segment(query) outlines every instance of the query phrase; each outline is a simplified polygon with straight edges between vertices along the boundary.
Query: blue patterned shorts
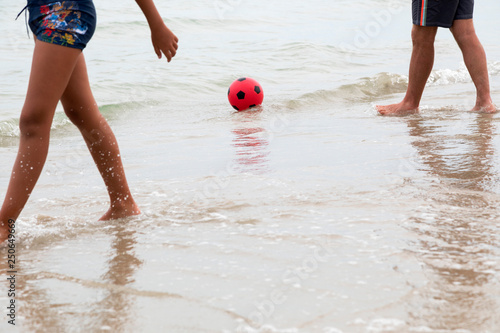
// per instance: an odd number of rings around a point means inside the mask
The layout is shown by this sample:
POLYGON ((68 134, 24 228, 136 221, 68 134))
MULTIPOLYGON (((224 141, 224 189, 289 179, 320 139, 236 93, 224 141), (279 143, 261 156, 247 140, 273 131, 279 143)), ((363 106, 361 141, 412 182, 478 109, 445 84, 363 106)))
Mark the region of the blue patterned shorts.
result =
POLYGON ((38 40, 45 42, 83 50, 93 35, 96 27, 96 13, 92 0, 62 1, 57 2, 44 0, 28 0, 29 20, 29 25, 33 33, 38 40))

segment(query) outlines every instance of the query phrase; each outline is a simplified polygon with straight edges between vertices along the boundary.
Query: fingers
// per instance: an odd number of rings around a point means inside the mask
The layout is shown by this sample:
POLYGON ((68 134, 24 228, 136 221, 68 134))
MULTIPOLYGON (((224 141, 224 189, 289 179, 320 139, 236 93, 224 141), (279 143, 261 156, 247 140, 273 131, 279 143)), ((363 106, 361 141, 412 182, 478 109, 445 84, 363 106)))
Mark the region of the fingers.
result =
POLYGON ((178 47, 178 45, 175 41, 169 48, 161 50, 166 57, 168 62, 170 62, 175 55, 176 55, 178 47))
POLYGON ((174 38, 171 46, 169 50, 171 57, 170 59, 174 57, 176 55, 178 47, 178 39, 174 34, 174 38))
POLYGON ((162 52, 165 56, 168 62, 170 62, 173 57, 173 56, 170 51, 170 49, 162 49, 162 52))
POLYGON ((175 56, 177 52, 178 46, 175 44, 174 46, 173 44, 173 48, 172 46, 169 51, 170 51, 172 57, 174 57, 175 56))
POLYGON ((161 59, 162 55, 160 48, 159 48, 156 46, 154 46, 155 53, 157 54, 158 59, 161 59))
POLYGON ((172 54, 171 56, 170 52, 166 51, 168 52, 164 52, 165 55, 167 59, 167 62, 170 62, 172 58, 172 54))

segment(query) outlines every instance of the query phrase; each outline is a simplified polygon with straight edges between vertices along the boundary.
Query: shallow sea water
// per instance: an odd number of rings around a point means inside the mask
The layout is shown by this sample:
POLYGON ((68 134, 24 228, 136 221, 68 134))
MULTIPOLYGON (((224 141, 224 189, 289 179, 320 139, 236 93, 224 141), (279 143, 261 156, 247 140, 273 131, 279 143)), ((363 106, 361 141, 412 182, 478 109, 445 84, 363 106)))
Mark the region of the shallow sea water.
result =
MULTIPOLYGON (((55 117, 48 160, 39 183, 17 224, 17 330, 23 332, 381 332, 496 332, 500 330, 500 208, 498 115, 485 115, 468 112, 474 103, 474 88, 450 34, 444 29, 437 34, 435 67, 424 95, 421 114, 397 119, 377 116, 373 105, 399 101, 406 89, 410 42, 410 5, 404 1, 240 1, 157 2, 160 10, 180 40, 180 51, 172 63, 156 60, 149 41, 148 28, 134 2, 96 1, 99 18, 98 31, 85 53, 96 99, 118 138, 130 185, 144 214, 134 218, 103 223, 96 220, 108 209, 107 193, 80 135, 59 109, 55 117), (234 113, 226 100, 227 86, 239 76, 252 76, 264 86, 264 106, 249 112, 234 113)), ((0 190, 5 191, 18 144, 17 120, 23 101, 33 46, 22 21, 13 21, 13 11, 0 5, 0 31, 7 41, 0 46, 0 190)), ((491 0, 476 4, 476 29, 488 55, 493 99, 500 103, 500 48, 495 28, 498 2, 491 0)), ((0 306, 8 305, 6 282, 0 295, 0 306)), ((4 316, 0 331, 14 331, 4 316)), ((0 260, 2 276, 6 276, 5 255, 0 260)))

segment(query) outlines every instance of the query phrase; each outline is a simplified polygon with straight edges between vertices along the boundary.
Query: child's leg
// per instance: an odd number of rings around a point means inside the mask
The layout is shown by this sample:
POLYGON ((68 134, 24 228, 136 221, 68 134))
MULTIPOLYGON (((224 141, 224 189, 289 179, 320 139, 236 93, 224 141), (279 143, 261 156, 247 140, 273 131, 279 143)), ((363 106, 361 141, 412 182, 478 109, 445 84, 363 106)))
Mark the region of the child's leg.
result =
POLYGON ((50 129, 56 107, 67 85, 81 51, 74 49, 37 41, 35 45, 31 71, 26 99, 22 111, 20 119, 20 141, 18 154, 15 162, 4 202, 0 211, 0 243, 7 238, 7 223, 9 219, 16 220, 24 207, 42 171, 48 152, 50 129))
POLYGON ((92 156, 106 185, 110 197, 111 205, 110 209, 100 220, 104 220, 140 214, 140 210, 133 199, 127 183, 118 145, 115 137, 107 122, 100 112, 98 108, 90 88, 84 56, 81 54, 78 60, 68 85, 61 99, 65 112, 69 118, 78 128, 81 132, 92 156))
POLYGON ((381 115, 402 115, 410 113, 417 112, 426 83, 431 73, 434 61, 434 42, 438 27, 432 27, 413 25, 412 32, 412 40, 413 46, 409 70, 409 83, 407 89, 406 95, 400 103, 396 104, 375 107, 381 115))
POLYGON ((486 53, 475 32, 473 21, 471 18, 466 20, 455 20, 452 27, 450 29, 454 36, 463 54, 464 61, 474 83, 477 91, 476 104, 473 110, 476 111, 495 112, 496 108, 492 101, 490 93, 490 86, 487 65, 486 53))

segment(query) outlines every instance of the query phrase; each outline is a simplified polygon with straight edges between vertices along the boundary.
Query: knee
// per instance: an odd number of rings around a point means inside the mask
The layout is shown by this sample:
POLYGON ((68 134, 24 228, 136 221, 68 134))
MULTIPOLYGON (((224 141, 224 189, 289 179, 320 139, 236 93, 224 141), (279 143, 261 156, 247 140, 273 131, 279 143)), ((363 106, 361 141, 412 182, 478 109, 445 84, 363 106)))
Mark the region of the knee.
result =
POLYGON ((474 26, 472 19, 469 19, 465 20, 455 20, 450 28, 450 30, 457 42, 461 41, 465 41, 477 38, 474 26))
POLYGON ((64 109, 64 111, 66 115, 71 122, 78 127, 83 123, 83 118, 81 114, 81 108, 78 108, 65 106, 64 109))
POLYGON ((95 116, 100 114, 98 109, 96 105, 84 105, 80 104, 70 105, 63 102, 64 111, 69 120, 76 126, 80 129, 85 128, 92 125, 95 121, 95 116))
POLYGON ((417 47, 433 47, 437 31, 437 27, 426 27, 414 26, 412 30, 411 36, 413 45, 417 47))
POLYGON ((474 30, 467 29, 465 30, 460 30, 451 28, 451 31, 456 41, 460 48, 466 47, 470 45, 480 44, 476 34, 474 30))
POLYGON ((19 122, 19 126, 20 132, 22 136, 39 137, 43 137, 49 134, 52 121, 52 113, 44 110, 31 109, 30 111, 24 110, 21 114, 19 122))
POLYGON ((106 121, 99 111, 97 107, 92 107, 86 108, 80 107, 76 108, 64 107, 65 113, 70 121, 79 129, 85 140, 89 142, 94 143, 102 141, 103 137, 102 133, 107 123, 106 121))

